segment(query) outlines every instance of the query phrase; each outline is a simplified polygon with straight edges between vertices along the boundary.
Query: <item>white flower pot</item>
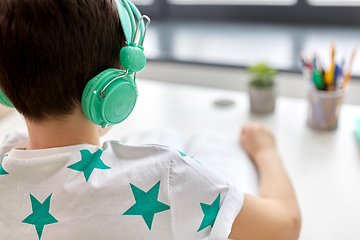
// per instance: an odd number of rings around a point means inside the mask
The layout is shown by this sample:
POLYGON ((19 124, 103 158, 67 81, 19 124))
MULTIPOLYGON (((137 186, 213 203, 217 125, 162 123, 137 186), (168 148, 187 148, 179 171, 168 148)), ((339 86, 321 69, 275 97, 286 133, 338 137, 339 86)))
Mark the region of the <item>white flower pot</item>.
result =
POLYGON ((250 98, 250 101, 251 111, 255 113, 269 113, 274 111, 275 107, 276 94, 276 90, 275 86, 268 88, 263 89, 261 88, 257 88, 250 85, 248 89, 250 98))

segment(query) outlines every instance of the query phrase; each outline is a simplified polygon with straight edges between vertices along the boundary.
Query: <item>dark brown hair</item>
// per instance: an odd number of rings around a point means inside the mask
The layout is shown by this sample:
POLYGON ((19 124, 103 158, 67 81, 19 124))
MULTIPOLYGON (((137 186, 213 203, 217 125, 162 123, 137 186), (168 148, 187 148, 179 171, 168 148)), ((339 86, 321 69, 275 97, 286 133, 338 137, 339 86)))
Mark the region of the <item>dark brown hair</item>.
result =
POLYGON ((103 70, 113 67, 120 68, 119 53, 125 42, 125 37, 120 22, 115 2, 111 0, 0 0, 0 87, 19 112, 32 121, 38 121, 70 114, 76 105, 80 103, 83 90, 87 82, 103 70))

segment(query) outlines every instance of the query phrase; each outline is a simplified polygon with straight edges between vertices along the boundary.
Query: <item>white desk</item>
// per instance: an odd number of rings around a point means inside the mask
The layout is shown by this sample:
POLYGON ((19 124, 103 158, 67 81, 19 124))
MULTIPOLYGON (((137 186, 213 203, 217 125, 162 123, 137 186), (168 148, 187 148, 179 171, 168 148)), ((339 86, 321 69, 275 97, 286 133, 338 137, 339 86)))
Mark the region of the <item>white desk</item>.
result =
MULTIPOLYGON (((300 240, 356 240, 360 239, 360 162, 359 149, 354 132, 354 118, 360 115, 360 106, 344 105, 341 110, 339 127, 336 131, 328 132, 317 132, 310 129, 306 126, 307 110, 307 100, 281 97, 277 99, 276 113, 264 116, 257 116, 250 113, 247 94, 243 92, 213 89, 173 84, 168 84, 142 80, 138 80, 139 96, 137 105, 134 111, 126 121, 114 127, 103 139, 118 139, 135 131, 161 127, 170 127, 179 129, 189 135, 202 130, 208 130, 217 131, 236 139, 242 126, 249 121, 258 121, 264 124, 274 132, 277 138, 279 150, 296 191, 302 212, 303 222, 300 240), (226 108, 214 107, 213 102, 220 98, 234 99, 236 105, 226 108)), ((6 133, 25 125, 19 115, 14 114, 0 121, 0 141, 4 138, 6 133)))

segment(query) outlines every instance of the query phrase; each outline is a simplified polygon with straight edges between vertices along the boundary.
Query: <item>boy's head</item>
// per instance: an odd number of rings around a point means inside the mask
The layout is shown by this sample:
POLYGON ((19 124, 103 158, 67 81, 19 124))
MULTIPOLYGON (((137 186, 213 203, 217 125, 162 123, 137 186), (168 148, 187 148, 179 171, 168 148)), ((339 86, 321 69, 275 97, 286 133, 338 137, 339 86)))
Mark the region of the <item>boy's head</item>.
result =
POLYGON ((119 52, 125 44, 125 37, 120 22, 115 0, 0 0, 0 87, 13 104, 17 110, 30 120, 35 121, 45 120, 49 118, 56 118, 70 114, 76 106, 80 105, 82 94, 85 86, 88 81, 102 71, 108 68, 120 68, 119 52))

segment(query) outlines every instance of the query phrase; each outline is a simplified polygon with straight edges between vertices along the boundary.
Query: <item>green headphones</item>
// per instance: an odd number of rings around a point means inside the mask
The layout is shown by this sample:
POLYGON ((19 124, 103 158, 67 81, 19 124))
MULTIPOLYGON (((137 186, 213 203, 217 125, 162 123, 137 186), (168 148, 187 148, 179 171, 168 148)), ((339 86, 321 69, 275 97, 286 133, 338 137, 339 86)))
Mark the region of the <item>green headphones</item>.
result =
MULTIPOLYGON (((138 93, 135 81, 135 74, 143 69, 146 63, 146 59, 143 50, 143 43, 147 27, 151 20, 145 15, 141 16, 141 14, 134 4, 128 0, 116 0, 116 2, 121 22, 128 45, 120 50, 120 61, 125 71, 113 68, 108 69, 100 73, 89 81, 84 89, 81 102, 83 111, 86 117, 94 123, 104 128, 108 126, 120 123, 128 117, 132 111, 136 103, 138 93), (137 44, 135 41, 137 32, 141 33, 137 44), (147 19, 147 23, 145 27, 143 18, 147 19), (138 23, 136 26, 134 15, 136 16, 138 23)), ((0 103, 9 107, 13 107, 12 103, 6 97, 0 89, 0 103)))

